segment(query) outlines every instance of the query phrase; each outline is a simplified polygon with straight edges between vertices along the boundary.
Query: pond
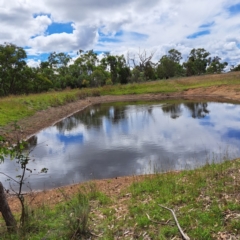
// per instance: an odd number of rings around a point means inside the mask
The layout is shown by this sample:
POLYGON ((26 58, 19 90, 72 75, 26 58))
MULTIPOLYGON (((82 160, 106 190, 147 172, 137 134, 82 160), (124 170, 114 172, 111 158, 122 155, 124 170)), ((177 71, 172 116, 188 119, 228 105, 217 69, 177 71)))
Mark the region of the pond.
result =
MULTIPOLYGON (((145 174, 173 170, 192 169, 210 162, 219 162, 225 159, 240 157, 240 105, 227 103, 205 102, 175 102, 119 103, 103 104, 92 106, 56 124, 41 131, 28 140, 31 150, 30 156, 32 160, 29 167, 33 170, 33 175, 26 179, 25 189, 27 192, 29 185, 31 190, 42 190, 94 179, 113 178, 121 176, 145 174), (37 174, 41 168, 49 168, 47 174, 37 174)), ((18 175, 17 165, 12 161, 5 161, 0 170, 13 177, 18 175)), ((8 183, 1 174, 0 180, 8 188, 8 183)))

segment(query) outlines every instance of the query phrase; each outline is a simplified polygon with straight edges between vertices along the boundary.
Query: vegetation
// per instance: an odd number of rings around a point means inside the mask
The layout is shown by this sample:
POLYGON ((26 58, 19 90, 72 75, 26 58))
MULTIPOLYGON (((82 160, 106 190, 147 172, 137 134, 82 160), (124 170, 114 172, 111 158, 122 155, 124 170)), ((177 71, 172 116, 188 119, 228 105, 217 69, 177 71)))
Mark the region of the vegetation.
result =
POLYGON ((232 66, 231 71, 240 71, 240 64, 236 66, 237 67, 232 66))
POLYGON ((169 50, 167 55, 162 56, 158 63, 152 63, 153 51, 149 56, 144 49, 136 55, 128 53, 126 59, 123 55, 117 56, 106 53, 100 61, 97 54, 92 50, 87 51, 79 50, 77 57, 74 61, 68 54, 62 52, 56 53, 57 52, 50 53, 48 60, 40 63, 39 67, 34 68, 27 66, 26 61, 27 55, 24 49, 13 44, 5 43, 0 46, 0 96, 14 95, 45 92, 52 90, 62 90, 66 88, 73 88, 98 87, 108 85, 122 84, 143 82, 151 80, 162 79, 166 79, 174 77, 200 75, 208 73, 221 73, 227 65, 227 62, 221 63, 221 58, 217 56, 211 57, 209 52, 202 48, 196 49, 192 49, 186 62, 180 62, 182 58, 181 54, 178 50, 174 49, 169 50))
POLYGON ((105 193, 98 191, 95 183, 87 183, 79 188, 78 193, 74 196, 70 198, 68 194, 63 191, 59 193, 64 197, 65 201, 51 208, 43 204, 41 207, 35 208, 29 206, 29 217, 24 228, 19 228, 17 237, 14 233, 7 233, 0 219, 1 239, 90 239, 114 239, 117 237, 121 239, 173 239, 182 239, 170 212, 160 207, 160 205, 173 209, 182 228, 187 235, 192 239, 204 240, 209 239, 239 239, 240 235, 240 226, 239 222, 240 206, 239 202, 240 178, 240 159, 232 161, 226 161, 221 164, 211 164, 195 170, 176 172, 172 172, 142 177, 135 176, 133 184, 128 188, 124 189, 118 194, 111 195, 106 189, 105 193))

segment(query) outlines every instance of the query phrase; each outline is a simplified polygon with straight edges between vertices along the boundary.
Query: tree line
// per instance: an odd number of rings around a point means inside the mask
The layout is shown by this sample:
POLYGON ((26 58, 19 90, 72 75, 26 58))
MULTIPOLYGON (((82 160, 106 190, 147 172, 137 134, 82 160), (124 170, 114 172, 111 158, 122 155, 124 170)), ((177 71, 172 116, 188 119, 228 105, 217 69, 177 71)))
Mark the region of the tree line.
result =
MULTIPOLYGON (((5 43, 0 45, 0 96, 6 96, 12 94, 21 94, 38 93, 51 90, 59 90, 67 88, 99 87, 104 85, 123 84, 160 79, 164 79, 205 74, 219 73, 223 72, 228 63, 226 62, 221 62, 221 58, 217 56, 210 57, 210 53, 203 48, 192 49, 186 61, 181 63, 182 55, 178 50, 172 49, 156 63, 152 62, 154 52, 148 54, 145 50, 141 51, 137 54, 128 53, 126 57, 123 55, 113 55, 109 53, 105 53, 103 57, 99 59, 98 55, 92 50, 87 51, 79 50, 75 59, 73 60, 70 55, 62 52, 58 53, 54 52, 50 53, 47 61, 42 61, 38 67, 29 67, 26 62, 27 56, 26 51, 22 48, 10 43, 5 43)), ((237 67, 230 70, 234 71, 240 70, 240 64, 237 67)))

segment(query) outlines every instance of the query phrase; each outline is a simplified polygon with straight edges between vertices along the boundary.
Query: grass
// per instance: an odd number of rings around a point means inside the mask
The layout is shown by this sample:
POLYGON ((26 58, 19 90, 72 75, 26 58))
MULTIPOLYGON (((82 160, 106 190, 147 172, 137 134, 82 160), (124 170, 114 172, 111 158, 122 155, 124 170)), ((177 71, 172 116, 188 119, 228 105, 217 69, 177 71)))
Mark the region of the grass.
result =
MULTIPOLYGON (((172 239, 175 237, 181 237, 170 213, 164 209, 159 207, 159 204, 166 206, 175 210, 177 216, 181 226, 191 239, 216 239, 222 233, 226 233, 230 236, 237 236, 236 239, 240 237, 239 219, 240 213, 240 198, 239 194, 240 186, 240 160, 228 161, 221 164, 215 164, 207 165, 197 170, 185 171, 178 173, 156 174, 153 176, 146 176, 144 180, 140 182, 135 182, 126 192, 119 196, 117 201, 127 195, 132 197, 125 199, 127 207, 127 213, 121 215, 112 213, 111 216, 106 215, 100 226, 97 227, 100 234, 105 225, 109 230, 103 233, 103 239, 111 239, 113 236, 123 238, 127 235, 129 240, 133 236, 140 239, 147 236, 151 239, 172 239), (112 221, 114 226, 110 227, 112 221)), ((117 204, 114 208, 118 209, 117 204)), ((103 213, 105 208, 102 208, 103 213)))
POLYGON ((67 103, 72 102, 92 96, 116 95, 156 93, 168 94, 175 92, 182 92, 190 89, 199 88, 206 88, 214 86, 216 87, 226 85, 230 86, 234 85, 236 90, 240 89, 240 84, 239 79, 240 75, 237 71, 232 73, 209 75, 185 78, 179 78, 168 80, 160 80, 151 82, 147 82, 139 84, 132 84, 122 85, 106 86, 95 89, 82 89, 66 90, 59 92, 54 92, 56 91, 46 93, 17 96, 12 96, 4 98, 0 98, 0 126, 4 126, 15 121, 17 121, 32 115, 38 111, 46 109, 50 107, 55 107, 63 105, 67 103))
MULTIPOLYGON (((30 218, 26 227, 19 232, 21 239, 91 239, 142 239, 182 239, 170 212, 160 207, 159 204, 173 209, 184 232, 192 239, 204 240, 209 239, 221 239, 220 236, 225 236, 225 239, 240 239, 240 226, 239 222, 240 212, 240 159, 231 161, 226 161, 220 164, 209 164, 198 169, 178 172, 172 172, 161 174, 147 175, 140 180, 137 176, 132 178, 135 180, 131 186, 123 190, 118 194, 109 196, 105 193, 99 192, 94 183, 89 183, 80 189, 77 195, 70 200, 66 196, 66 201, 51 208, 43 206, 37 209, 32 209, 30 218)), ((1 239, 17 239, 15 235, 8 235, 2 226, 0 229, 1 239)))

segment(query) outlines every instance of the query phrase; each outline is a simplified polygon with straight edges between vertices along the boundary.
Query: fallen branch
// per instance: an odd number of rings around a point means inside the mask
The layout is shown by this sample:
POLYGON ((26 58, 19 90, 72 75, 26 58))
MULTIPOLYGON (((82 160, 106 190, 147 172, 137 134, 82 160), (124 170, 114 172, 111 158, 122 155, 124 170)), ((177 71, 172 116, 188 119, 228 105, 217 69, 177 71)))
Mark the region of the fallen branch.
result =
MULTIPOLYGON (((170 225, 168 224, 169 220, 166 222, 159 222, 151 219, 149 215, 146 213, 146 215, 149 221, 150 221, 157 224, 166 225, 170 225)), ((172 225, 172 224, 171 223, 171 225, 172 225)))
POLYGON ((99 237, 97 238, 102 237, 102 233, 101 235, 94 234, 93 232, 89 232, 90 234, 91 235, 95 237, 99 237))
POLYGON ((173 210, 164 206, 160 205, 159 206, 170 211, 172 214, 179 230, 181 234, 184 239, 185 240, 190 240, 190 238, 185 234, 180 226, 180 225, 175 214, 173 210))

